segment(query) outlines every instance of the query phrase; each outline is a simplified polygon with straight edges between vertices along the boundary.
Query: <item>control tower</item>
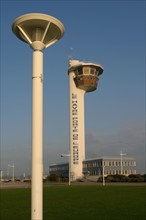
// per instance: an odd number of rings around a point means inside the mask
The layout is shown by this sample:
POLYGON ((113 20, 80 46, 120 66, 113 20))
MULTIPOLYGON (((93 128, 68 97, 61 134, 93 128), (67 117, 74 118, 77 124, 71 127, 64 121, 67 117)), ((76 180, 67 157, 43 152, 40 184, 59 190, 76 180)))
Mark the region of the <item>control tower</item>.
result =
POLYGON ((69 97, 70 113, 70 177, 71 181, 75 181, 82 178, 83 176, 83 170, 82 163, 85 159, 85 136, 84 115, 84 95, 86 92, 90 92, 96 90, 99 78, 99 77, 103 72, 103 68, 101 65, 89 62, 82 62, 78 60, 69 60, 69 67, 68 71, 69 77, 69 93, 70 93, 69 97))

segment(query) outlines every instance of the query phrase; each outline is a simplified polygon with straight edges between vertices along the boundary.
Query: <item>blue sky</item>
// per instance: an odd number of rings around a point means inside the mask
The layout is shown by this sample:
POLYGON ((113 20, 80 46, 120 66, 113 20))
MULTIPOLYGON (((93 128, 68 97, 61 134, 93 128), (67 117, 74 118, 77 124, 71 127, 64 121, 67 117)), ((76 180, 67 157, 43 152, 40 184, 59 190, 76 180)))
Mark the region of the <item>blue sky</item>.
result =
POLYGON ((86 158, 106 156, 119 156, 121 149, 130 157, 135 157, 137 161, 137 172, 145 172, 145 1, 54 1, 18 1, 1 1, 1 168, 6 175, 7 164, 15 164, 15 169, 16 175, 29 174, 31 173, 31 73, 32 49, 26 44, 15 37, 11 30, 11 23, 19 16, 28 13, 46 13, 59 19, 65 25, 65 33, 63 38, 53 45, 44 51, 44 172, 48 173, 49 164, 59 162, 64 162, 65 159, 60 158, 60 154, 69 152, 69 106, 68 69, 68 60, 71 56, 82 61, 91 61, 100 64, 104 67, 104 72, 101 76, 97 90, 91 93, 85 94, 85 122, 86 144, 86 158))

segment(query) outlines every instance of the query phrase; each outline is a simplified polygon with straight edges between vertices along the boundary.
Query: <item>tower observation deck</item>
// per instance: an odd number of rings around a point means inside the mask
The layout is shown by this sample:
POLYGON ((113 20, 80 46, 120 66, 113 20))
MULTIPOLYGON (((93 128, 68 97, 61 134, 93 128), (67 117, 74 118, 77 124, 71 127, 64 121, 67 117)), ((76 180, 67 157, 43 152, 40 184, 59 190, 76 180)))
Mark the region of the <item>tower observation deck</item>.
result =
POLYGON ((100 75, 103 73, 103 67, 101 65, 93 63, 87 62, 81 62, 77 60, 70 60, 69 63, 69 71, 67 72, 74 71, 75 74, 74 79, 75 84, 77 88, 84 90, 86 92, 90 92, 96 90, 98 84, 99 76, 100 75))

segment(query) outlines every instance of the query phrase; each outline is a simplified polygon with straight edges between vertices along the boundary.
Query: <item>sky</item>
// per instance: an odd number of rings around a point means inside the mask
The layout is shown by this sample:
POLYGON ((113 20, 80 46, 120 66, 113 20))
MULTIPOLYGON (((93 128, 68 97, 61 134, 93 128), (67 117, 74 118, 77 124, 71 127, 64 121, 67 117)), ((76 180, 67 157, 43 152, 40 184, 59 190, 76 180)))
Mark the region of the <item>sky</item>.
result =
POLYGON ((64 36, 56 43, 43 51, 44 55, 44 139, 43 148, 44 158, 44 173, 48 174, 50 164, 55 163, 65 162, 68 158, 61 158, 60 154, 69 152, 69 93, 68 70, 68 61, 70 58, 94 62, 103 66, 104 72, 100 77, 97 90, 91 93, 85 94, 85 127, 86 159, 107 156, 119 156, 121 151, 127 155, 124 157, 134 157, 137 162, 137 173, 146 173, 145 166, 145 54, 145 1, 132 0, 126 1, 46 1, 39 0, 29 1, 24 0, 10 1, 1 1, 1 58, 1 86, 1 144, 0 169, 3 170, 3 174, 7 175, 7 168, 8 164, 15 164, 15 175, 31 175, 31 90, 32 56, 33 50, 25 43, 21 41, 12 33, 11 26, 14 20, 19 16, 29 13, 44 13, 55 17, 63 23, 65 28, 64 36))

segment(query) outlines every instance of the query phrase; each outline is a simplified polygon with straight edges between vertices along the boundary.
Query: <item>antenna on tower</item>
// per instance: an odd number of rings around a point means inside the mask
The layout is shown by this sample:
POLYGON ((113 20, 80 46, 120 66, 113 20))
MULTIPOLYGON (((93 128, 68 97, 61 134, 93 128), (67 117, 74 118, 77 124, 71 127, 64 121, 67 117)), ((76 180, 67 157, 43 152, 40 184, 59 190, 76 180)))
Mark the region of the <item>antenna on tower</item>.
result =
POLYGON ((73 50, 75 50, 71 47, 69 48, 70 54, 69 52, 68 60, 73 60, 73 50))

